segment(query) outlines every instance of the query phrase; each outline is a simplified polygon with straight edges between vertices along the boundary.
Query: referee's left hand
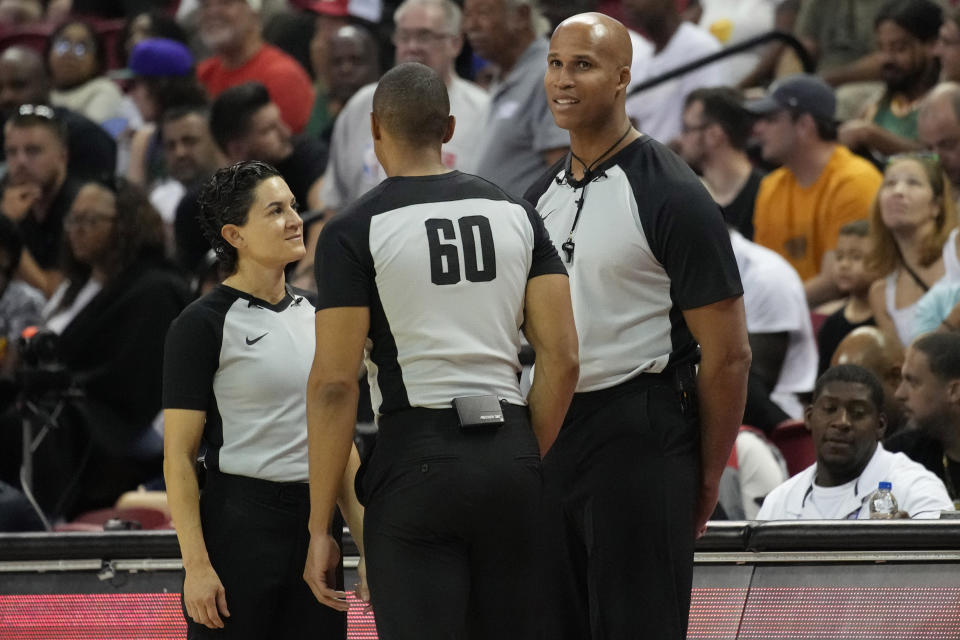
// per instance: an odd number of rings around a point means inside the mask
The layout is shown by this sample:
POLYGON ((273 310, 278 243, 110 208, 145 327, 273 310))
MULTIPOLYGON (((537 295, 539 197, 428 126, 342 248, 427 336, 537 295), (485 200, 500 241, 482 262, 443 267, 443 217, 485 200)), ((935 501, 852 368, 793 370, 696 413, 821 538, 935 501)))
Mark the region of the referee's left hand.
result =
POLYGON ((338 591, 329 586, 335 584, 335 571, 340 558, 340 551, 338 545, 330 534, 311 535, 304 573, 304 579, 319 602, 336 610, 346 612, 349 608, 344 591, 338 591))

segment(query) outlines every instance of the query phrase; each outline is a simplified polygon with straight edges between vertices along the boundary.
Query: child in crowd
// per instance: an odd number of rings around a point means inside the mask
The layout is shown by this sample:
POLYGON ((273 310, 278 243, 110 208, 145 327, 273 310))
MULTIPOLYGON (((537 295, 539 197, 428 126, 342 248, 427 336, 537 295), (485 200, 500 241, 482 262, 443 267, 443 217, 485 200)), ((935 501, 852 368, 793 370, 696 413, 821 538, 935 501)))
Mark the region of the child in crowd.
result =
POLYGON ((876 276, 867 270, 865 260, 869 250, 869 222, 865 219, 848 223, 840 229, 835 252, 836 259, 835 278, 836 285, 848 298, 842 308, 826 318, 818 334, 819 364, 819 375, 829 367, 832 355, 840 341, 849 333, 860 326, 875 325, 868 298, 870 286, 876 276))

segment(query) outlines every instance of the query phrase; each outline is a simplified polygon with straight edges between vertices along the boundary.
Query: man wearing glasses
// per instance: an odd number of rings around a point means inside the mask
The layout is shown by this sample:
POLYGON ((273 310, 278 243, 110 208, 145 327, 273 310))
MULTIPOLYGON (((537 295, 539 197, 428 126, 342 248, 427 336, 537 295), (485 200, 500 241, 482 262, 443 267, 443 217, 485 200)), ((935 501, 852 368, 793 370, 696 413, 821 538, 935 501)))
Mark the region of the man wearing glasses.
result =
POLYGON ((24 248, 18 274, 24 280, 49 296, 60 282, 59 252, 63 230, 63 221, 80 186, 78 181, 70 177, 67 167, 68 156, 66 127, 51 108, 43 105, 21 105, 16 113, 8 119, 4 127, 5 138, 4 147, 7 164, 7 173, 3 180, 0 198, 0 213, 17 224, 23 240, 24 248))
MULTIPOLYGON (((460 8, 449 0, 405 0, 393 14, 396 28, 393 38, 396 49, 395 61, 397 65, 407 62, 419 62, 432 68, 444 81, 448 90, 451 111, 458 123, 454 138, 442 146, 443 163, 450 168, 471 172, 476 170, 476 149, 481 139, 484 115, 488 105, 488 99, 484 91, 475 85, 458 77, 454 70, 454 63, 463 45, 460 8)), ((374 153, 369 121, 376 83, 363 87, 349 100, 336 121, 331 142, 330 157, 320 195, 325 209, 335 211, 342 209, 387 177, 374 153)))

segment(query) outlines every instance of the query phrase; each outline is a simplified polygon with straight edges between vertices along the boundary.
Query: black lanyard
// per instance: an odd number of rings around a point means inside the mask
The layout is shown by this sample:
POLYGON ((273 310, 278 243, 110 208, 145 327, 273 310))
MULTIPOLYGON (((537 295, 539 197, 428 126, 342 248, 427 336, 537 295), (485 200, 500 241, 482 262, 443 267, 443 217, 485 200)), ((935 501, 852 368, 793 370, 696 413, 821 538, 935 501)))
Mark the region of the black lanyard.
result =
POLYGON ((574 189, 581 188, 580 198, 576 202, 577 206, 575 216, 568 237, 561 247, 565 254, 567 263, 572 264, 575 247, 575 243, 573 239, 573 234, 578 224, 585 201, 586 186, 596 178, 606 176, 602 171, 595 177, 592 172, 594 168, 612 151, 619 145, 632 129, 632 125, 628 125, 626 131, 618 138, 616 142, 598 157, 595 161, 588 165, 570 150, 570 156, 584 166, 585 170, 583 179, 575 182, 571 179, 567 179, 574 189))

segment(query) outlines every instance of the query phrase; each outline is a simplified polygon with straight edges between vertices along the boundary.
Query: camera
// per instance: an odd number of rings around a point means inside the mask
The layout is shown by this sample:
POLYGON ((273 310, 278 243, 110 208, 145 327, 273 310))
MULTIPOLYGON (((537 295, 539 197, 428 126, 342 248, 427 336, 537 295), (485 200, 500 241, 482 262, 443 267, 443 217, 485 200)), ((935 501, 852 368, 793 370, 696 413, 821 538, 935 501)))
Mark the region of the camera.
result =
POLYGON ((63 394, 71 388, 73 380, 67 368, 60 360, 58 352, 58 335, 52 331, 31 326, 24 329, 17 341, 20 363, 15 374, 15 380, 22 394, 28 397, 41 397, 52 394, 63 394))

